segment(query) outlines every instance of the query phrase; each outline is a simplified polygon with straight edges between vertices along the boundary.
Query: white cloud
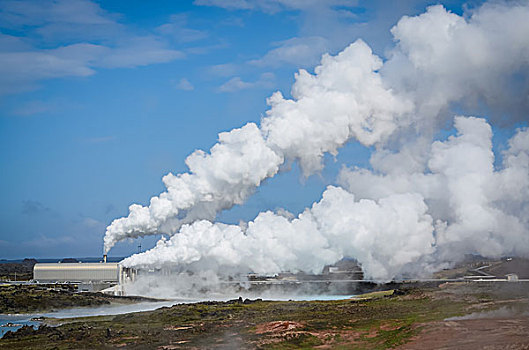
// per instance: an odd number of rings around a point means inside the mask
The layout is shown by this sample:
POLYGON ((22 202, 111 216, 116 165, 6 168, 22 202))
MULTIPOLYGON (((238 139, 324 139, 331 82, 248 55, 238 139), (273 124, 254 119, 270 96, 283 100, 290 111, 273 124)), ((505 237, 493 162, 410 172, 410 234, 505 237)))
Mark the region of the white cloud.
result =
POLYGON ((18 30, 32 28, 36 36, 49 40, 62 39, 78 39, 95 38, 104 39, 113 38, 120 31, 125 30, 124 26, 116 22, 119 16, 103 10, 97 3, 86 0, 28 0, 24 1, 3 1, 0 6, 0 17, 1 27, 18 30))
POLYGON ((45 113, 56 110, 57 106, 54 104, 40 100, 32 100, 34 101, 29 101, 18 107, 10 113, 16 116, 30 116, 45 113))
POLYGON ((15 36, 4 34, 0 32, 0 53, 4 52, 19 51, 27 50, 31 48, 31 45, 30 45, 21 38, 15 36))
POLYGON ((357 1, 347 0, 233 0, 196 0, 195 4, 200 5, 221 7, 230 10, 236 9, 262 11, 266 13, 273 13, 281 11, 299 11, 300 32, 297 36, 281 41, 272 43, 272 48, 260 58, 249 61, 251 65, 262 67, 278 67, 286 65, 292 65, 298 67, 304 67, 313 66, 318 63, 322 53, 336 51, 357 38, 349 36, 351 23, 350 19, 355 16, 348 9, 357 6, 357 1))
POLYGON ((195 0, 193 4, 198 5, 219 7, 231 10, 257 10, 269 13, 273 13, 286 10, 307 10, 315 8, 343 7, 352 6, 356 6, 357 2, 356 0, 195 0))
POLYGON ((258 80, 252 82, 248 82, 244 81, 239 77, 234 77, 219 87, 218 92, 234 92, 242 90, 250 89, 255 88, 271 88, 275 84, 273 84, 275 77, 273 73, 263 73, 258 80))
MULTIPOLYGON (((102 9, 97 3, 87 0, 27 1, 5 1, 0 3, 0 31, 9 30, 15 32, 24 29, 25 37, 0 33, 0 94, 13 93, 36 89, 40 80, 74 76, 82 77, 95 74, 98 68, 130 68, 152 64, 168 62, 186 57, 184 53, 171 47, 169 40, 154 32, 137 35, 124 25, 118 22, 119 15, 110 13, 102 9)), ((201 34, 191 31, 186 31, 185 23, 173 17, 167 27, 161 26, 160 31, 168 33, 176 25, 182 33, 180 39, 189 40, 201 34)))
POLYGON ((238 67, 236 64, 231 63, 227 63, 225 64, 220 64, 208 67, 207 70, 208 74, 221 77, 233 76, 237 71, 238 67))
POLYGON ((219 39, 216 43, 207 45, 203 45, 190 47, 186 47, 183 51, 185 54, 200 55, 207 54, 211 52, 212 51, 222 49, 229 47, 229 45, 225 40, 221 39, 219 39))
POLYGON ((186 56, 182 51, 169 48, 165 42, 154 36, 146 36, 142 37, 134 37, 127 40, 123 40, 123 44, 111 48, 105 47, 100 56, 94 61, 93 66, 97 67, 114 68, 118 68, 123 67, 130 68, 152 64, 169 62, 177 59, 181 59, 186 56))
POLYGON ((293 38, 273 44, 278 47, 276 47, 265 54, 262 58, 250 61, 249 63, 256 66, 265 67, 269 66, 276 67, 286 64, 290 64, 304 67, 313 65, 319 61, 322 53, 329 50, 329 44, 326 38, 320 37, 303 37, 301 38, 293 38))
POLYGON ((181 78, 178 82, 174 82, 174 84, 173 84, 175 88, 180 90, 189 91, 194 90, 194 88, 193 84, 191 84, 187 78, 181 78))
POLYGON ((220 24, 226 26, 241 27, 241 28, 245 26, 245 24, 242 18, 238 17, 230 17, 221 21, 220 24))
POLYGON ((85 44, 74 44, 76 45, 64 46, 56 49, 44 50, 40 50, 34 49, 22 51, 0 52, 0 75, 2 78, 0 81, 0 94, 17 92, 29 90, 36 87, 36 82, 40 80, 68 76, 88 76, 94 74, 94 69, 90 67, 89 62, 103 48, 97 45, 85 44))
POLYGON ((99 228, 104 227, 104 223, 103 223, 100 221, 90 217, 84 217, 81 222, 81 224, 87 227, 92 228, 99 228))
POLYGON ((176 14, 171 16, 169 22, 158 27, 157 30, 161 34, 169 36, 177 42, 184 43, 191 42, 203 39, 207 37, 208 33, 204 31, 195 29, 189 28, 187 26, 188 19, 186 15, 182 14, 176 14))

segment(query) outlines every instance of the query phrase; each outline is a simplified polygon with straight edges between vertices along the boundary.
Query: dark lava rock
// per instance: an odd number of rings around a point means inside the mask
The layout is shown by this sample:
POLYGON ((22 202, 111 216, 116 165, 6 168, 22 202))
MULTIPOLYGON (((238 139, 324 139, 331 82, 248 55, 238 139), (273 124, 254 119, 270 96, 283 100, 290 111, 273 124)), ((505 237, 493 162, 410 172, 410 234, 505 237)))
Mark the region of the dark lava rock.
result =
POLYGON ((28 325, 24 325, 24 326, 13 332, 14 331, 9 331, 4 334, 3 339, 15 339, 21 337, 29 336, 34 334, 37 332, 36 331, 32 326, 28 325))

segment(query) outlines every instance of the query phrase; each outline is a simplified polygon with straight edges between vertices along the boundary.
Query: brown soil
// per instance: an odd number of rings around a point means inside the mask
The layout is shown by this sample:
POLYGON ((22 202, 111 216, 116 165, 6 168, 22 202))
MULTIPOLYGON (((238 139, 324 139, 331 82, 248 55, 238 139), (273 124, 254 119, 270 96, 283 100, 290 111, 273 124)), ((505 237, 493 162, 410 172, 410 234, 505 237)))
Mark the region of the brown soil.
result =
POLYGON ((275 322, 270 322, 262 324, 257 325, 255 333, 257 334, 270 333, 275 333, 288 331, 303 327, 304 326, 300 323, 292 321, 273 321, 275 322))
POLYGON ((422 325, 422 331, 408 343, 398 349, 460 349, 464 350, 485 349, 491 350, 500 349, 508 349, 512 350, 525 349, 529 349, 529 317, 511 318, 474 319, 462 320, 434 322, 422 325))

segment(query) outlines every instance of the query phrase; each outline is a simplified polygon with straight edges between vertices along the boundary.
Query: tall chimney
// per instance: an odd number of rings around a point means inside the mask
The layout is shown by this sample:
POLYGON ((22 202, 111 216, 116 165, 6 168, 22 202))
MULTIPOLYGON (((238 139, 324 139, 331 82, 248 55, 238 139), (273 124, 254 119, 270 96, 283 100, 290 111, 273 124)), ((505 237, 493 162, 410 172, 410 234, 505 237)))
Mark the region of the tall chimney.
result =
POLYGON ((103 262, 106 263, 107 261, 107 254, 104 254, 103 258, 103 262))

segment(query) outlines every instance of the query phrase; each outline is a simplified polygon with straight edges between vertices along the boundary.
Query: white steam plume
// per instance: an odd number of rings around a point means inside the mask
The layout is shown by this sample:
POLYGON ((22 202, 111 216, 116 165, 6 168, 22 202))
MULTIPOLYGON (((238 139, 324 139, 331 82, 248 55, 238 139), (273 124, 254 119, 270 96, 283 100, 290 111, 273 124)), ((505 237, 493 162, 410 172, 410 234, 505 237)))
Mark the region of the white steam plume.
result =
POLYGON ((451 106, 470 107, 475 111, 488 114, 492 120, 505 124, 514 120, 526 121, 529 108, 529 20, 529 1, 524 1, 486 3, 478 9, 468 19, 447 11, 440 5, 429 7, 425 13, 415 17, 404 16, 391 31, 397 43, 389 59, 381 70, 384 77, 396 91, 404 94, 416 104, 414 123, 421 127, 437 127, 446 120, 438 117, 452 118, 446 109, 451 106), (431 118, 438 118, 437 123, 431 118))
POLYGON ((150 207, 132 206, 128 217, 116 220, 106 229, 105 250, 121 239, 156 233, 173 235, 168 241, 162 240, 152 251, 132 256, 123 262, 128 266, 180 266, 190 270, 231 270, 270 273, 286 270, 319 272, 324 265, 346 256, 360 260, 367 277, 385 281, 409 272, 415 274, 432 270, 469 252, 491 256, 529 255, 529 131, 522 129, 511 139, 500 169, 495 170, 491 127, 484 119, 456 117, 455 124, 458 134, 445 141, 431 142, 440 127, 446 125, 451 108, 473 112, 487 112, 490 122, 526 122, 529 109, 529 2, 486 4, 466 18, 446 11, 442 6, 433 6, 420 16, 402 18, 392 30, 397 44, 386 62, 375 56, 364 42, 358 40, 336 56, 324 56, 314 75, 302 70, 296 76, 290 101, 277 92, 268 101, 271 107, 261 122, 261 127, 251 124, 221 135, 209 155, 199 151, 188 158, 189 173, 164 178, 168 191, 152 199, 150 207), (306 176, 320 170, 324 153, 336 154, 339 148, 351 139, 377 147, 371 158, 372 169, 343 169, 339 181, 345 187, 328 187, 320 201, 293 220, 267 211, 245 227, 210 223, 218 211, 243 202, 263 180, 275 174, 285 160, 298 160, 306 176))
POLYGON ((383 64, 363 41, 357 41, 335 57, 324 56, 321 66, 316 68, 316 76, 302 70, 297 74, 293 90, 294 100, 284 99, 278 91, 268 100, 271 107, 263 121, 261 130, 252 122, 241 128, 219 134, 219 141, 207 154, 202 151, 196 151, 185 160, 190 172, 178 175, 168 174, 163 179, 167 191, 158 196, 152 198, 148 207, 135 204, 130 206, 128 217, 117 219, 107 228, 104 240, 106 253, 117 242, 124 239, 159 233, 173 234, 184 224, 201 219, 213 219, 218 211, 243 203, 263 180, 276 174, 285 159, 298 159, 306 175, 322 168, 322 156, 328 152, 336 154, 338 148, 353 137, 368 146, 390 135, 397 126, 397 118, 412 108, 410 104, 395 97, 390 90, 384 87, 381 77, 376 71, 383 64))
POLYGON ((483 119, 471 117, 457 117, 455 123, 458 134, 443 142, 437 141, 432 144, 429 152, 428 173, 390 174, 376 175, 367 169, 343 170, 340 179, 346 189, 329 185, 320 201, 293 219, 269 212, 262 213, 244 229, 238 226, 200 221, 182 227, 179 233, 167 241, 162 239, 153 250, 131 256, 122 262, 125 266, 148 267, 182 266, 191 271, 213 268, 217 271, 232 271, 266 273, 289 271, 321 272, 323 267, 345 257, 355 257, 362 266, 366 277, 385 282, 403 274, 429 271, 435 269, 429 256, 436 256, 434 264, 455 261, 468 252, 490 257, 498 257, 506 255, 529 255, 529 212, 521 213, 518 208, 529 205, 529 197, 520 197, 517 204, 510 200, 511 193, 497 191, 510 185, 512 191, 524 194, 529 191, 529 129, 520 130, 510 141, 511 147, 506 151, 504 168, 494 172, 490 127, 483 119), (356 193, 364 199, 357 200, 352 193, 356 193), (515 204, 511 209, 504 203, 515 204))
POLYGON ((376 200, 397 194, 419 193, 428 206, 428 212, 433 218, 435 223, 436 251, 436 263, 457 261, 467 254, 479 254, 486 257, 499 257, 508 255, 529 256, 529 199, 527 195, 529 190, 529 129, 519 129, 515 135, 509 142, 510 147, 503 154, 503 168, 494 171, 494 157, 491 140, 492 134, 490 126, 482 119, 457 117, 454 122, 459 134, 443 142, 437 141, 429 147, 425 171, 417 171, 411 168, 405 173, 402 168, 386 171, 392 167, 386 166, 385 162, 394 163, 401 157, 408 158, 409 154, 392 154, 375 157, 376 162, 372 161, 373 171, 365 169, 342 169, 339 181, 345 188, 361 197, 376 200))
POLYGON ((192 222, 199 219, 213 219, 218 211, 243 203, 246 199, 263 180, 275 174, 284 159, 267 146, 257 126, 253 123, 249 123, 242 128, 219 134, 219 142, 212 147, 209 155, 199 150, 190 155, 185 161, 191 172, 175 175, 170 173, 163 178, 167 191, 151 199, 148 208, 137 204, 130 205, 128 217, 117 219, 107 228, 104 239, 106 252, 119 240, 160 233, 173 234, 183 224, 192 222))
POLYGON ((179 233, 167 241, 163 240, 154 248, 144 253, 134 255, 121 262, 125 266, 147 267, 184 266, 191 271, 214 266, 217 271, 233 270, 266 274, 288 271, 301 271, 319 273, 325 265, 333 263, 344 257, 355 256, 363 265, 366 274, 371 277, 386 278, 393 276, 405 265, 416 261, 421 255, 432 252, 433 232, 432 218, 425 213, 427 208, 420 196, 413 194, 399 194, 376 201, 370 200, 356 201, 354 195, 341 188, 331 186, 324 192, 322 200, 303 212, 294 220, 269 212, 262 213, 250 223, 245 231, 238 226, 200 221, 182 227, 179 233))

